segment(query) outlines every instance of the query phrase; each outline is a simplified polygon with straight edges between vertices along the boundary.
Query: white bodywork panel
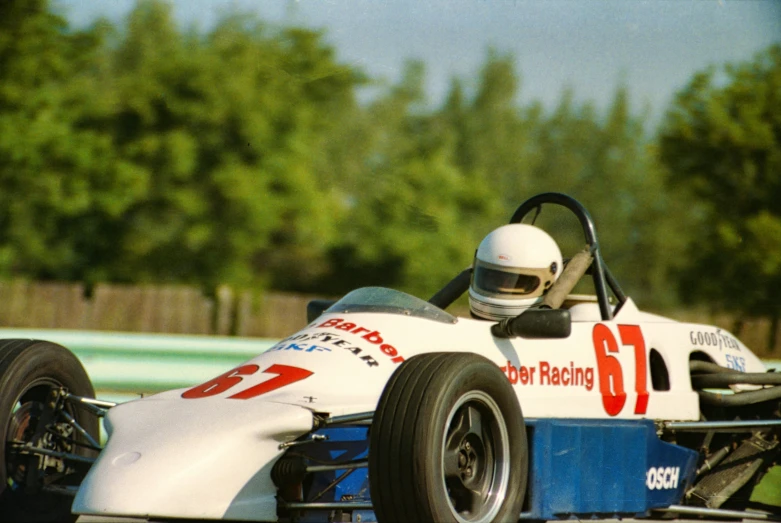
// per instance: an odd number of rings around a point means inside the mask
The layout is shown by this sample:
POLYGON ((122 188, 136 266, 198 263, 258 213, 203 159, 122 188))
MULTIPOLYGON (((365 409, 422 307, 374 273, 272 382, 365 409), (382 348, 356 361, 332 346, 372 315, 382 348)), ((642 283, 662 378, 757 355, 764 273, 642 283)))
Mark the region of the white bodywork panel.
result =
POLYGON ((289 441, 313 428, 311 412, 303 408, 265 401, 243 402, 205 398, 198 401, 183 400, 174 391, 123 404, 111 410, 108 417, 110 432, 108 443, 79 490, 72 509, 76 513, 122 516, 149 516, 249 520, 276 520, 276 490, 270 479, 271 465, 282 452, 278 447, 281 442, 289 441))
POLYGON ((313 411, 335 416, 374 410, 387 380, 402 361, 425 352, 473 352, 483 355, 501 367, 516 390, 525 418, 596 418, 694 420, 699 418, 698 395, 692 390, 688 365, 692 352, 702 352, 717 364, 750 372, 764 372, 764 365, 733 336, 712 326, 681 323, 639 311, 629 299, 610 321, 601 321, 597 304, 582 304, 572 307, 572 333, 567 339, 497 339, 490 333, 491 322, 461 318, 454 324, 398 314, 378 313, 340 313, 323 315, 307 327, 219 379, 192 389, 171 391, 121 405, 109 413, 110 434, 109 443, 83 483, 73 507, 75 513, 90 514, 255 520, 276 520, 275 488, 269 477, 270 468, 283 451, 278 446, 312 430, 313 411), (655 390, 649 359, 650 350, 657 351, 669 375, 669 390, 655 390))

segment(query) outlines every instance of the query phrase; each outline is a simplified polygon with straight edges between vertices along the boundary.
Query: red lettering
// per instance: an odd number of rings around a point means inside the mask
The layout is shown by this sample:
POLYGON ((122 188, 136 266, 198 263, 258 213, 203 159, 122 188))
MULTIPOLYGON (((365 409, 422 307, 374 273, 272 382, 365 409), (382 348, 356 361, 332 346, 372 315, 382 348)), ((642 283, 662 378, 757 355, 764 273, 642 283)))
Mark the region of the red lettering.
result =
POLYGON ((378 331, 373 331, 361 337, 374 344, 382 344, 384 340, 383 339, 380 335, 378 331))
POLYGON ((302 380, 312 375, 313 372, 303 369, 286 365, 274 364, 262 372, 266 373, 277 374, 277 376, 267 380, 243 391, 237 393, 229 397, 229 399, 248 399, 253 398, 280 388, 292 383, 302 380))
POLYGON ((387 344, 384 344, 380 346, 380 350, 387 355, 393 357, 398 355, 398 353, 396 349, 392 346, 387 344))
MULTIPOLYGON (((608 327, 602 324, 597 324, 592 332, 597 359, 599 385, 603 398, 603 404, 607 413, 612 416, 617 415, 623 409, 626 399, 626 393, 623 386, 623 375, 620 363, 616 357, 608 353, 617 353, 619 348, 615 337, 608 327)), ((645 344, 641 329, 638 325, 618 325, 622 346, 633 346, 635 359, 635 389, 637 396, 634 414, 646 414, 650 394, 647 388, 647 369, 645 344)))
POLYGON ((519 378, 520 382, 524 385, 528 384, 529 380, 529 373, 527 367, 523 366, 521 366, 519 370, 519 378))
POLYGON ((320 327, 330 327, 335 326, 341 323, 343 319, 337 318, 333 318, 331 319, 326 321, 319 325, 317 326, 320 327))
POLYGON ((184 392, 181 397, 187 399, 195 399, 213 396, 222 393, 241 382, 244 379, 241 377, 253 374, 259 369, 259 365, 250 364, 241 366, 202 384, 192 388, 184 392))
MULTIPOLYGON (((398 350, 390 344, 385 344, 384 340, 379 331, 366 329, 351 322, 346 322, 341 318, 332 318, 315 326, 318 327, 331 327, 340 330, 351 332, 352 334, 361 335, 362 338, 371 343, 376 345, 380 345, 380 350, 386 355, 392 358, 391 361, 395 363, 400 363, 404 361, 404 357, 398 356, 398 350)), ((361 351, 358 348, 344 347, 356 354, 361 351)), ((340 340, 332 343, 337 346, 343 345, 346 341, 340 340)), ((329 341, 330 338, 326 337, 322 341, 329 341)))
POLYGON ((518 370, 512 365, 508 361, 508 380, 509 380, 511 384, 516 384, 518 381, 518 370))
POLYGON ((647 387, 647 378, 646 353, 644 339, 638 325, 619 325, 619 332, 621 339, 623 345, 631 345, 635 348, 636 381, 635 388, 638 396, 637 397, 634 414, 646 414, 649 397, 647 387))
POLYGON ((540 362, 540 385, 550 385, 550 374, 549 376, 550 367, 549 363, 545 362, 540 362))
POLYGON ((616 357, 611 355, 619 350, 615 338, 609 328, 603 324, 596 324, 593 330, 592 335, 597 361, 600 391, 602 395, 604 409, 608 415, 615 416, 620 413, 626 401, 626 395, 623 384, 623 375, 620 363, 616 357))
MULTIPOLYGON (((313 372, 296 367, 274 364, 261 372, 265 373, 277 374, 277 376, 230 396, 229 399, 250 399, 309 377, 313 372)), ((255 363, 241 366, 207 382, 187 390, 182 394, 182 398, 189 399, 198 399, 213 396, 226 391, 239 383, 243 380, 242 376, 253 375, 259 368, 255 363)))

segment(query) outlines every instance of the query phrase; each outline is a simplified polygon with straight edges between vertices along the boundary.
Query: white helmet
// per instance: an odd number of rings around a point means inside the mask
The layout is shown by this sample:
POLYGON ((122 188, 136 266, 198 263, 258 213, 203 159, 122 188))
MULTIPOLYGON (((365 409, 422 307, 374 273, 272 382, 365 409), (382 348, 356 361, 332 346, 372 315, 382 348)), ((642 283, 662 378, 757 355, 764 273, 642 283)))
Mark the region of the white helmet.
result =
POLYGON ((543 296, 559 276, 562 270, 562 256, 558 246, 551 236, 541 229, 528 224, 509 224, 492 231, 479 245, 475 257, 469 292, 469 300, 472 313, 480 317, 498 321, 508 317, 516 316, 529 307, 542 301, 543 296))

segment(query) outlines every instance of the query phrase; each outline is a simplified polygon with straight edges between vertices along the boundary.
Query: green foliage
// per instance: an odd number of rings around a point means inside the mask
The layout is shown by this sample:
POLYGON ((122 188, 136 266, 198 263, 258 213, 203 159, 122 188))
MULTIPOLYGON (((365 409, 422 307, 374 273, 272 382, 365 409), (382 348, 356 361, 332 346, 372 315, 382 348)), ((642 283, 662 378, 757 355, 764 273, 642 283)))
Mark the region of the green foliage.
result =
POLYGON ((346 283, 353 285, 381 284, 399 287, 419 295, 430 295, 468 265, 481 235, 476 226, 486 213, 494 213, 492 199, 486 191, 475 191, 473 181, 455 165, 455 142, 453 136, 436 115, 423 114, 416 108, 422 105, 424 72, 421 64, 412 62, 407 65, 405 77, 384 97, 378 100, 367 109, 367 124, 362 124, 366 132, 359 148, 364 158, 364 175, 343 188, 350 206, 345 218, 340 241, 332 248, 333 271, 322 284, 330 292, 344 292, 346 283))
POLYGON ((320 260, 336 229, 335 197, 317 177, 317 151, 332 130, 334 115, 350 111, 359 75, 339 64, 318 33, 299 29, 271 29, 244 16, 228 16, 206 37, 178 32, 166 3, 150 0, 140 0, 122 32, 100 24, 86 33, 69 33, 62 20, 48 13, 45 1, 20 10, 20 1, 2 4, 9 12, 0 37, 0 60, 6 72, 0 83, 0 267, 9 272, 43 278, 86 280, 196 282, 210 288, 220 283, 249 284, 302 275, 297 269, 317 273, 325 271, 320 260))
MULTIPOLYGON (((620 85, 606 115, 566 92, 557 108, 549 113, 538 104, 519 105, 520 80, 512 57, 490 50, 471 90, 456 78, 442 107, 432 107, 424 97, 425 67, 410 61, 400 82, 377 89, 378 96, 366 104, 356 103, 356 90, 372 80, 339 60, 321 32, 293 27, 274 27, 243 13, 229 13, 209 32, 181 31, 173 21, 170 5, 160 0, 140 0, 126 21, 117 27, 103 21, 84 31, 74 31, 41 0, 0 3, 0 172, 0 270, 7 275, 63 280, 197 283, 210 290, 223 283, 338 295, 360 285, 388 285, 427 297, 469 264, 479 242, 490 230, 506 222, 518 204, 539 191, 563 191, 581 200, 594 213, 606 261, 627 292, 647 307, 666 308, 676 304, 672 275, 687 261, 732 249, 733 257, 718 259, 737 275, 754 263, 752 277, 773 279, 778 272, 779 226, 772 204, 781 194, 778 178, 778 77, 763 87, 779 57, 771 52, 758 65, 727 70, 740 81, 715 87, 712 72, 698 76, 670 114, 661 146, 652 145, 643 130, 646 117, 631 114, 629 90, 620 85), (693 256, 684 249, 705 219, 714 224, 693 256), (661 156, 679 181, 672 192, 665 187, 661 156), (693 209, 684 187, 714 206, 693 209)), ((582 237, 560 237, 567 256, 582 246, 582 237)), ((541 217, 555 228, 578 226, 554 214, 541 217)))
POLYGON ((533 127, 523 117, 516 101, 520 80, 514 69, 512 56, 501 56, 491 50, 480 74, 480 81, 475 96, 462 115, 458 138, 460 151, 459 158, 460 167, 466 171, 474 173, 474 182, 491 187, 504 189, 493 194, 508 211, 519 204, 518 195, 529 194, 530 170, 528 161, 529 135, 533 127))
MULTIPOLYGON (((591 104, 576 105, 572 91, 566 91, 552 114, 546 115, 533 107, 527 112, 529 130, 528 153, 522 158, 530 170, 528 195, 546 191, 564 192, 577 198, 589 209, 596 224, 603 255, 607 264, 626 292, 645 307, 659 310, 672 308, 678 301, 670 275, 680 260, 683 247, 688 239, 685 234, 669 234, 680 222, 680 202, 674 195, 666 194, 654 149, 649 145, 643 130, 643 118, 631 115, 629 109, 629 92, 620 86, 606 115, 599 115, 591 104)), ((545 211, 537 223, 555 232, 565 257, 571 256, 585 244, 579 225, 568 211, 553 212, 545 211)))
POLYGON ((677 98, 667 115, 660 137, 661 158, 669 170, 669 182, 673 188, 688 191, 703 204, 699 210, 698 233, 692 243, 682 280, 685 295, 692 301, 708 302, 717 309, 778 318, 781 313, 781 303, 777 298, 781 285, 781 210, 778 205, 781 194, 781 47, 775 45, 749 62, 727 66, 721 71, 713 69, 697 74, 677 98))
POLYGON ((82 124, 85 120, 94 117, 101 109, 96 97, 96 83, 82 74, 85 63, 101 45, 100 29, 84 33, 66 34, 63 20, 47 12, 45 2, 5 2, 0 9, 0 67, 5 72, 0 79, 0 238, 0 267, 5 271, 41 277, 70 279, 80 276, 73 271, 73 266, 87 262, 88 253, 81 251, 75 243, 90 231, 80 229, 86 214, 100 219, 119 215, 136 193, 139 182, 135 174, 117 155, 110 138, 82 124))

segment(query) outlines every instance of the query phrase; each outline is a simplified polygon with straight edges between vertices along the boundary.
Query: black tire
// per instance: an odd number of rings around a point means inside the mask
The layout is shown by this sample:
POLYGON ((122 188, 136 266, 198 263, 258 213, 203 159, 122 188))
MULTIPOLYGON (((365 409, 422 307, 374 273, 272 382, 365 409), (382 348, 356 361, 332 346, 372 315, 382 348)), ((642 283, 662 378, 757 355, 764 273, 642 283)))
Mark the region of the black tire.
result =
POLYGON ((369 458, 369 477, 372 503, 378 522, 419 522, 464 523, 513 522, 519 519, 525 494, 528 471, 528 446, 523 416, 515 394, 506 377, 496 365, 484 357, 469 353, 431 353, 412 357, 399 367, 388 382, 381 396, 371 427, 369 458))
MULTIPOLYGON (((0 441, 3 451, 0 455, 0 512, 3 521, 26 522, 48 522, 75 521, 76 517, 71 515, 72 496, 42 490, 43 486, 62 487, 79 486, 90 465, 50 457, 44 462, 39 456, 19 453, 12 441, 30 443, 35 439, 34 446, 91 457, 96 456, 97 452, 84 446, 87 440, 75 431, 61 414, 41 423, 41 413, 53 411, 45 406, 61 386, 77 396, 94 397, 94 390, 87 374, 78 359, 66 348, 50 342, 33 340, 0 340, 0 441)), ((99 419, 84 409, 65 404, 62 410, 71 416, 97 441, 99 437, 99 419)))

